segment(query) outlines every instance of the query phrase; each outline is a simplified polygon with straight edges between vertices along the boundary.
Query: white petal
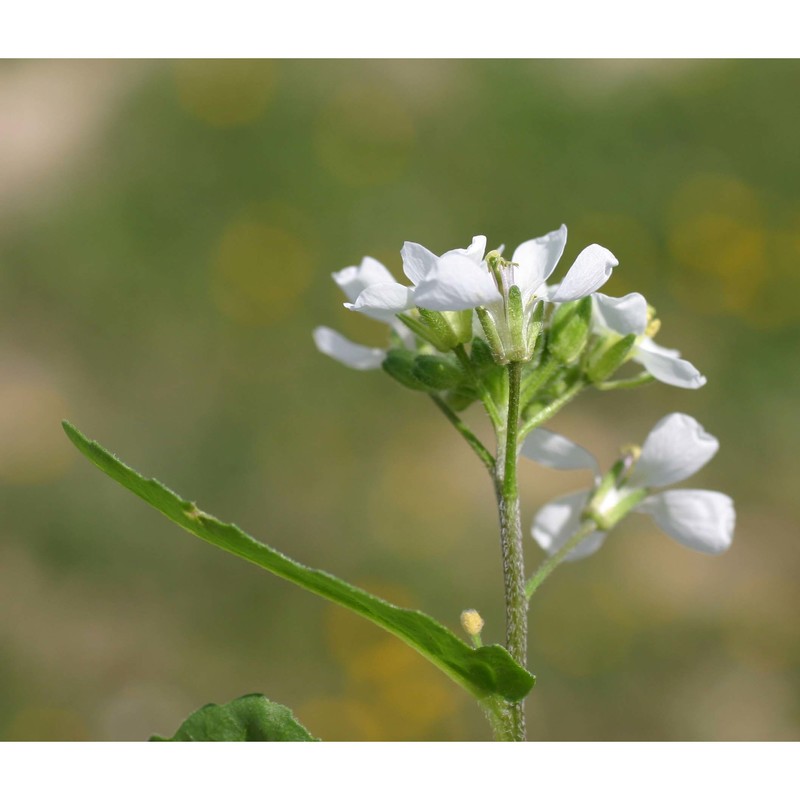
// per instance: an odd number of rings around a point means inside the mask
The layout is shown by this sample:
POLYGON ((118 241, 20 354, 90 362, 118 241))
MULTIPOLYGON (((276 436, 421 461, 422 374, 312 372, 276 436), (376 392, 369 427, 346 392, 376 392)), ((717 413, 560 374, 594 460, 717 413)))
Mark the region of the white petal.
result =
POLYGON ((448 251, 444 255, 457 254, 466 256, 476 264, 480 264, 483 260, 486 249, 487 239, 485 235, 476 235, 472 240, 470 245, 466 248, 459 248, 448 251))
POLYGON ((661 487, 683 480, 701 469, 717 452, 719 445, 718 440, 710 434, 692 417, 682 413, 674 413, 666 416, 657 423, 648 435, 642 447, 641 455, 634 466, 627 485, 638 487, 661 487))
POLYGON ((643 295, 636 293, 631 293, 619 298, 596 292, 593 296, 593 325, 602 330, 610 330, 623 336, 633 333, 639 335, 643 334, 647 324, 647 303, 643 295))
POLYGON ((567 237, 567 227, 563 224, 559 229, 537 238, 522 243, 515 249, 511 261, 520 266, 516 271, 517 283, 525 299, 536 292, 554 270, 563 252, 567 237))
POLYGON ((600 288, 610 277, 614 267, 618 265, 618 261, 608 249, 596 244, 591 244, 580 253, 562 281, 552 301, 561 303, 579 299, 588 295, 600 288))
POLYGON ((679 358, 681 354, 679 350, 672 348, 668 348, 658 345, 651 337, 642 337, 637 346, 648 351, 646 352, 654 353, 675 358, 679 358))
POLYGON ((538 288, 537 292, 538 296, 549 302, 553 302, 552 299, 557 293, 561 283, 551 284, 550 285, 544 283, 538 288))
POLYGON ((438 311, 452 311, 465 310, 501 300, 501 296, 493 279, 486 268, 463 255, 453 253, 442 256, 423 282, 418 285, 414 297, 415 304, 423 308, 438 311))
POLYGON ((378 348, 372 348, 354 343, 336 331, 326 327, 317 327, 313 332, 314 341, 319 351, 327 355, 345 365, 355 369, 366 370, 379 368, 385 358, 385 351, 378 348))
POLYGON ((586 450, 565 437, 542 428, 532 430, 525 440, 520 451, 523 456, 549 467, 562 470, 583 469, 591 469, 598 475, 599 469, 596 459, 586 450))
POLYGON ((403 271, 410 281, 415 285, 419 284, 436 264, 438 257, 433 253, 422 245, 412 242, 405 242, 401 251, 401 255, 403 263, 403 271))
POLYGON ((385 266, 375 259, 367 256, 362 261, 359 267, 351 266, 332 274, 333 279, 345 294, 350 302, 354 302, 360 293, 367 287, 376 283, 394 282, 394 278, 385 266))
POLYGON ((647 497, 635 510, 651 515, 659 526, 669 535, 683 545, 704 553, 717 554, 727 549, 732 544, 735 522, 735 511, 731 498, 719 492, 702 490, 671 490, 647 497))
MULTIPOLYGON (((588 490, 561 497, 542 507, 534 519, 531 531, 533 538, 550 556, 556 553, 579 528, 581 524, 581 516, 590 493, 588 490)), ((572 550, 565 560, 576 560, 590 555, 597 551, 604 541, 606 534, 602 532, 596 532, 589 535, 572 550)))
POLYGON ((637 346, 633 359, 644 366, 646 370, 658 380, 667 384, 681 388, 695 389, 704 386, 708 380, 688 361, 678 357, 678 351, 670 350, 658 346, 648 338, 644 338, 637 346))
POLYGON ((371 318, 386 322, 391 322, 396 314, 413 307, 414 303, 413 294, 413 289, 397 283, 380 283, 368 286, 359 295, 354 303, 344 303, 346 308, 363 313, 371 318))

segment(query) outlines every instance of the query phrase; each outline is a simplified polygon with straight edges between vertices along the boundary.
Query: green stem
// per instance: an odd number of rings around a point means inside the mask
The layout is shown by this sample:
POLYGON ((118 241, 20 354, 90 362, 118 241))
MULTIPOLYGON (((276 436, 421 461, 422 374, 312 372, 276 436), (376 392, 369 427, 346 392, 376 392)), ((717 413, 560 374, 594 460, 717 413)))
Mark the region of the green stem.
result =
POLYGON ((487 468, 491 474, 494 474, 495 464, 495 459, 478 438, 472 431, 458 416, 442 398, 432 392, 429 396, 455 428, 462 436, 478 456, 487 468))
POLYGON ((477 375, 471 360, 465 350, 464 345, 458 345, 453 351, 467 374, 471 379, 479 393, 480 398, 497 431, 501 427, 503 423, 497 407, 491 395, 487 389, 481 378, 477 375))
MULTIPOLYGON (((524 667, 527 659, 527 598, 525 592, 523 545, 517 476, 521 363, 513 361, 508 367, 508 408, 504 436, 498 435, 498 455, 496 460, 495 483, 499 511, 506 614, 506 646, 513 658, 524 667)), ((503 715, 511 739, 518 741, 525 741, 525 720, 523 702, 508 705, 507 714, 503 715)))
POLYGON ((596 531, 596 523, 591 520, 586 520, 558 551, 544 561, 528 581, 525 587, 526 595, 528 602, 533 594, 549 575, 580 542, 596 531))
POLYGON ((531 431, 551 418, 576 396, 586 386, 581 380, 577 380, 569 389, 543 409, 524 423, 519 432, 519 439, 523 440, 531 431))

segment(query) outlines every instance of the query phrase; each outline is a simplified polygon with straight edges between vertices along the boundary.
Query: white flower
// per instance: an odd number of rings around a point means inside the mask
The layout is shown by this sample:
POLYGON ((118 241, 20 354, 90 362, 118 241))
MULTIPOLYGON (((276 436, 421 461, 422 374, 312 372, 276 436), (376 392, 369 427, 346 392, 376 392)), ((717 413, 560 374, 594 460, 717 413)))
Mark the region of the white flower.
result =
MULTIPOLYGON (((438 259, 417 284, 414 300, 419 307, 435 311, 448 312, 477 308, 485 333, 499 362, 530 360, 537 331, 531 324, 537 301, 547 296, 546 281, 555 269, 566 245, 567 229, 563 224, 559 229, 521 244, 516 248, 510 261, 506 261, 496 251, 487 255, 486 260, 469 259, 462 254, 451 252, 438 259)), ((551 299, 555 302, 566 302, 587 296, 604 284, 618 262, 610 251, 594 243, 580 253, 551 299)))
MULTIPOLYGON (((437 261, 418 284, 415 297, 418 306, 432 310, 445 311, 464 310, 481 306, 487 307, 507 298, 510 287, 516 285, 520 290, 525 309, 535 300, 537 292, 554 270, 564 250, 568 230, 563 224, 558 230, 520 244, 513 253, 511 261, 501 267, 499 276, 493 273, 483 260, 468 259, 456 251, 446 254, 437 261)), ((556 296, 552 298, 555 302, 566 302, 587 296, 604 284, 618 262, 610 251, 593 243, 580 253, 562 282, 556 296)))
POLYGON ((660 420, 647 436, 638 458, 619 461, 601 481, 597 460, 584 449, 562 436, 543 429, 533 430, 522 445, 521 454, 547 466, 559 469, 592 469, 595 474, 595 488, 559 498, 543 507, 535 517, 531 533, 539 545, 550 554, 557 552, 578 530, 585 519, 589 518, 596 522, 599 529, 580 542, 566 558, 570 561, 590 555, 600 547, 610 529, 631 510, 649 514, 666 533, 685 546, 706 553, 715 554, 726 550, 732 542, 735 520, 733 502, 727 495, 714 491, 682 489, 651 493, 651 489, 657 489, 685 479, 701 469, 717 452, 718 440, 706 432, 696 420, 685 414, 673 413, 660 420))
POLYGON ((659 346, 646 332, 648 328, 648 307, 645 299, 640 293, 633 293, 617 298, 594 292, 592 325, 596 332, 624 336, 634 332, 638 338, 633 350, 632 360, 638 362, 657 380, 676 387, 696 389, 706 384, 706 378, 688 361, 681 358, 678 350, 670 349, 659 346))
POLYGON ((420 304, 418 298, 419 286, 428 280, 430 274, 441 260, 454 258, 461 262, 477 267, 482 263, 486 246, 486 236, 474 236, 469 247, 452 250, 439 257, 419 244, 406 241, 401 251, 404 273, 413 285, 407 286, 397 283, 389 272, 383 267, 384 273, 379 279, 372 280, 359 291, 345 307, 385 321, 393 319, 396 314, 406 311, 420 304))
MULTIPOLYGON (((380 367, 386 355, 386 350, 369 347, 355 343, 336 331, 326 327, 317 327, 313 332, 313 338, 318 349, 323 353, 349 367, 361 370, 375 369, 380 367)), ((372 257, 365 257, 359 266, 351 266, 332 274, 333 279, 342 290, 350 302, 354 301, 367 288, 376 284, 384 284, 393 280, 391 274, 385 266, 372 257)), ((363 311, 374 319, 387 323, 407 342, 413 339, 409 331, 391 315, 376 309, 363 311)))

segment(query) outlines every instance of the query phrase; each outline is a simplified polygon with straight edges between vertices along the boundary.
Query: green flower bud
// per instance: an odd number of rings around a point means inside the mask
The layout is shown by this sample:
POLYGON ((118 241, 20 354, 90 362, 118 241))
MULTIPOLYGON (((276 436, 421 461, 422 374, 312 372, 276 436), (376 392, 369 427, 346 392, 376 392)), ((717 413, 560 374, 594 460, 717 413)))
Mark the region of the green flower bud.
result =
POLYGON ((444 399, 453 411, 459 412, 464 410, 477 400, 477 396, 473 390, 467 387, 463 386, 450 391, 446 392, 444 399))
POLYGON ((382 365, 383 370, 393 378, 403 385, 412 390, 429 392, 429 388, 414 375, 414 371, 415 353, 404 349, 391 349, 387 353, 382 365))
POLYGON ((456 362, 444 357, 433 355, 419 355, 413 361, 413 376, 430 390, 440 391, 454 388, 464 382, 466 376, 462 368, 456 362))
POLYGON ((471 361, 476 371, 481 372, 488 370, 496 366, 490 345, 483 339, 476 337, 472 343, 470 355, 471 361))

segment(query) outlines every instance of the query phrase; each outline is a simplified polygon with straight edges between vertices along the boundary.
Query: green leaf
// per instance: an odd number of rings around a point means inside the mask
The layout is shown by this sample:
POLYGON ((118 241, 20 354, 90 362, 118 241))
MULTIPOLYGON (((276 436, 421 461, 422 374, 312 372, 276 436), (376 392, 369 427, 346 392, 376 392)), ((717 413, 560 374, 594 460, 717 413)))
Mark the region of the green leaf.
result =
POLYGON ((506 649, 496 644, 473 649, 434 619, 418 611, 400 608, 322 571, 304 566, 251 537, 234 525, 224 523, 198 509, 195 504, 184 500, 155 480, 142 477, 96 443, 85 438, 72 424, 63 421, 64 430, 77 449, 105 473, 158 510, 181 527, 202 539, 323 597, 339 604, 370 620, 404 641, 480 700, 503 698, 512 702, 519 701, 529 693, 535 681, 534 677, 514 661, 506 649))
POLYGON ((297 721, 289 708, 269 700, 261 694, 249 694, 223 705, 208 704, 190 715, 171 738, 152 736, 149 740, 159 742, 242 741, 318 741, 297 721))

